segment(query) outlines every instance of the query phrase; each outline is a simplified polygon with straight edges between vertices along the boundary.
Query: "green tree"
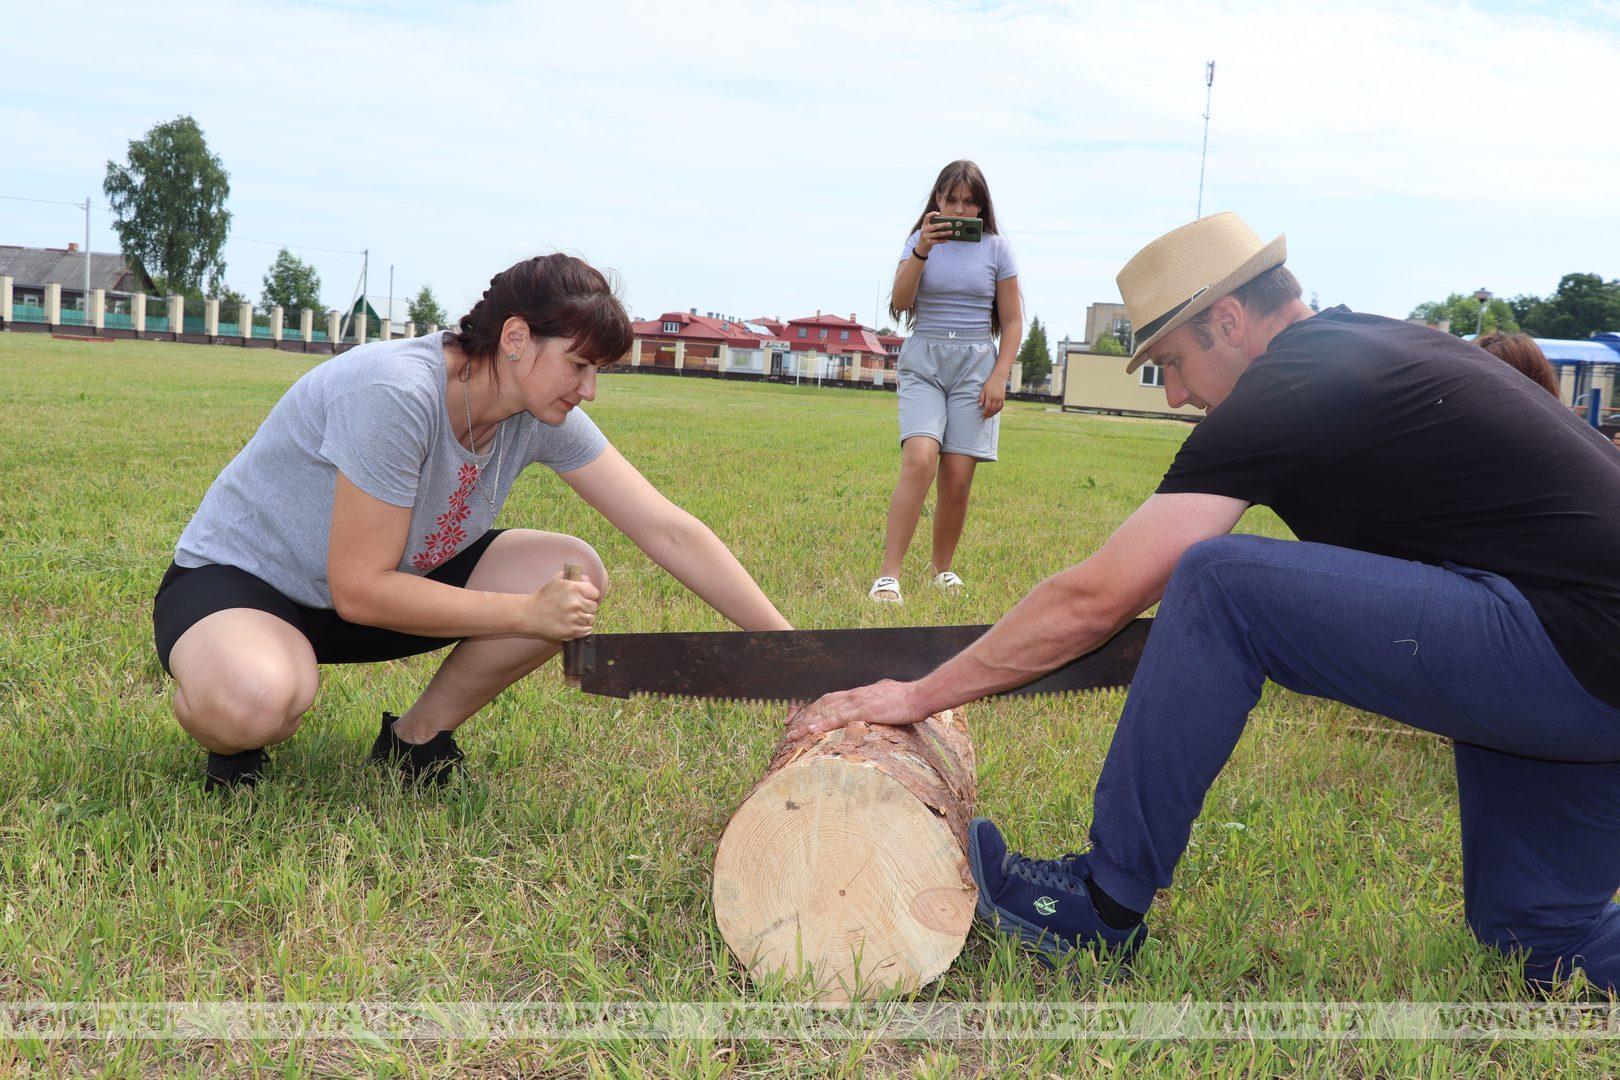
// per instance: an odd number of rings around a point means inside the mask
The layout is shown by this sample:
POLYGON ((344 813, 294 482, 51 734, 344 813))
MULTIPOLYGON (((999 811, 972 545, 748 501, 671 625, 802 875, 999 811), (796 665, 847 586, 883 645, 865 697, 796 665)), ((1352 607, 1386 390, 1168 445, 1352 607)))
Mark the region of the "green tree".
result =
POLYGON ((1029 331, 1019 350, 1016 361, 1021 365, 1023 385, 1031 387, 1039 385, 1045 381, 1051 370, 1051 357, 1045 330, 1037 316, 1031 322, 1029 331))
MULTIPOLYGON (((1459 337, 1473 335, 1480 323, 1481 303, 1471 294, 1451 293, 1444 300, 1421 303, 1412 310, 1408 318, 1430 321, 1450 320, 1449 333, 1459 337)), ((1492 298, 1485 304, 1482 333, 1497 331, 1514 332, 1520 330, 1520 326, 1510 302, 1502 298, 1492 298)))
POLYGON ((445 327, 450 321, 428 285, 424 284, 416 297, 408 303, 408 317, 420 329, 430 324, 445 327))
POLYGON ((201 129, 191 117, 183 116, 151 128, 142 139, 130 141, 126 164, 108 161, 104 189, 115 215, 114 227, 124 252, 135 259, 152 275, 162 277, 167 288, 182 292, 206 284, 217 288, 226 267, 221 254, 232 216, 224 208, 229 192, 229 178, 218 157, 209 152, 201 129))
POLYGON ((279 305, 287 312, 296 312, 304 308, 322 311, 320 297, 320 279, 315 267, 292 255, 286 248, 282 248, 263 279, 260 308, 264 314, 270 314, 272 308, 279 305))
POLYGON ((1092 343, 1090 351, 1097 354, 1120 356, 1126 355, 1126 348, 1112 332, 1106 332, 1098 336, 1097 340, 1092 343))
POLYGON ((1599 274, 1573 273, 1562 277, 1553 295, 1543 298, 1528 296, 1515 297, 1512 303, 1525 330, 1535 336, 1568 339, 1585 339, 1595 333, 1620 329, 1620 280, 1604 281, 1599 274))

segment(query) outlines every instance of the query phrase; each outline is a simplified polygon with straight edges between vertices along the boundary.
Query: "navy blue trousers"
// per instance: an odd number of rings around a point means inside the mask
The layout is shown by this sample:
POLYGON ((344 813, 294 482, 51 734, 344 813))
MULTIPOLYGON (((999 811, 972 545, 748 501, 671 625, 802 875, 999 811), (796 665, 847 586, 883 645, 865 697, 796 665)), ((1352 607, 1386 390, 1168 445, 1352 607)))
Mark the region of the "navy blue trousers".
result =
POLYGON ((1527 950, 1526 976, 1547 983, 1579 966, 1600 987, 1620 992, 1620 909, 1612 901, 1620 882, 1620 711, 1590 696, 1569 672, 1522 593, 1500 576, 1454 566, 1436 567, 1318 544, 1229 535, 1193 546, 1182 558, 1166 591, 1100 776, 1094 805, 1092 871, 1097 884, 1127 907, 1146 911, 1158 889, 1168 887, 1209 788, 1233 751, 1267 678, 1298 693, 1333 699, 1453 739, 1460 806, 1466 921, 1480 940, 1501 950, 1527 950))

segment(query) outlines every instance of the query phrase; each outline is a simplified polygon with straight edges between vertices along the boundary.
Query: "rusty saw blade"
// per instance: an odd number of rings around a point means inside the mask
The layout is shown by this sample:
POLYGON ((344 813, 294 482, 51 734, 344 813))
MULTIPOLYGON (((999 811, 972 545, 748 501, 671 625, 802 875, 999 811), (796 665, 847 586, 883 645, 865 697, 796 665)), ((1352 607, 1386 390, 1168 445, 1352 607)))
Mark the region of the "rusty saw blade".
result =
MULTIPOLYGON (((564 643, 564 671, 570 685, 589 693, 624 698, 641 694, 681 697, 773 701, 811 701, 826 693, 857 687, 884 679, 915 680, 929 673, 986 633, 989 625, 820 630, 638 633, 593 635, 564 643)), ((1063 693, 1129 685, 1152 624, 1152 618, 1137 618, 1103 646, 1039 678, 996 696, 1063 693)))

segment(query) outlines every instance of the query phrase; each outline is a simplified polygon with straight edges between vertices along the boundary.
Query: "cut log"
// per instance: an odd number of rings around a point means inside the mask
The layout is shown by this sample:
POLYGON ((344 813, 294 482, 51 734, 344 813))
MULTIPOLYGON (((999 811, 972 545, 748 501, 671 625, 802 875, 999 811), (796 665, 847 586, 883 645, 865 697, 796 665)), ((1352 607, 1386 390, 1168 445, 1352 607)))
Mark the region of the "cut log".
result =
POLYGON ((717 923, 724 940, 757 981, 779 974, 791 980, 804 979, 821 1001, 867 1000, 888 989, 915 990, 945 972, 965 944, 977 897, 965 853, 966 831, 977 794, 973 745, 958 709, 909 726, 851 724, 845 729, 782 742, 765 775, 730 819, 717 849, 713 887, 717 923))

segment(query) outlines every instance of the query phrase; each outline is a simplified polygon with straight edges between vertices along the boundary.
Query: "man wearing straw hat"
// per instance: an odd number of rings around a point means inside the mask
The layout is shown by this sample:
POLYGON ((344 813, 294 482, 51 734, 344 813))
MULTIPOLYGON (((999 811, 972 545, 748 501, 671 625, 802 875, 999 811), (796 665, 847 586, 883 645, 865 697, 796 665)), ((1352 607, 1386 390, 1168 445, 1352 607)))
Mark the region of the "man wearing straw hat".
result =
POLYGON ((1338 700, 1453 739, 1461 815, 1465 912, 1472 931, 1489 946, 1525 952, 1525 977, 1550 984, 1579 966, 1599 988, 1620 991, 1620 706, 1620 454, 1592 428, 1509 366, 1491 363, 1470 343, 1412 324, 1335 308, 1316 314, 1302 303, 1281 236, 1265 244, 1235 213, 1194 221, 1146 245, 1117 276, 1138 340, 1127 371, 1151 361, 1163 367, 1168 402, 1208 410, 1152 494, 1091 557, 1041 583, 977 643, 917 683, 886 682, 823 698, 793 718, 794 732, 826 730, 854 721, 901 724, 1024 682, 1096 647, 1157 600, 1161 606, 1098 781, 1088 852, 1038 861, 1010 851, 993 822, 976 818, 968 833, 981 917, 1052 958, 1077 948, 1129 959, 1147 934, 1143 918, 1158 890, 1168 887, 1206 793, 1232 752, 1267 679, 1301 693, 1338 700), (1300 541, 1228 535, 1249 505, 1271 506, 1300 541))

